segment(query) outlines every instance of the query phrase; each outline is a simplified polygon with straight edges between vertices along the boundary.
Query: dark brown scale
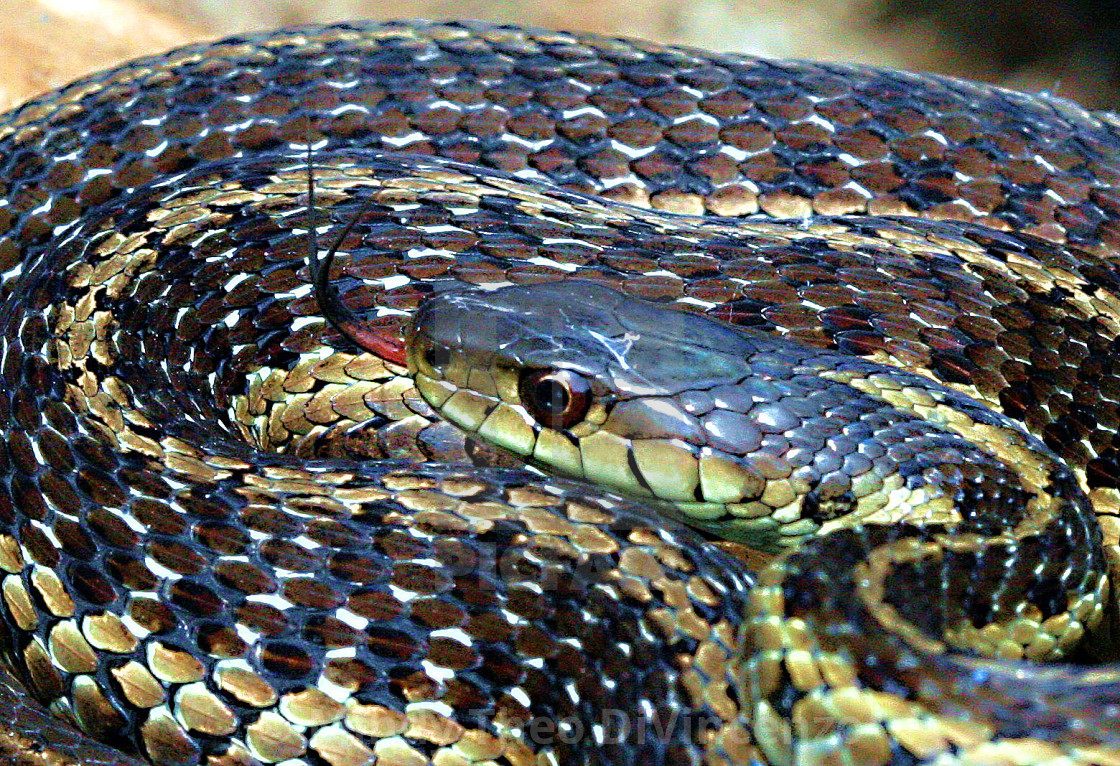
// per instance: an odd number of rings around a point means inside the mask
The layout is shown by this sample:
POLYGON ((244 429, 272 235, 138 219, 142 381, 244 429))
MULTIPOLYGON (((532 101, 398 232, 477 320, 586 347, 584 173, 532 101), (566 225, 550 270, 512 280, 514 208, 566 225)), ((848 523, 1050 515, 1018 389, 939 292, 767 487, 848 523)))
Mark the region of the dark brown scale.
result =
POLYGON ((287 633, 291 630, 291 626, 281 610, 267 604, 247 602, 242 604, 237 611, 238 622, 264 635, 269 636, 287 633))
POLYGON ((247 562, 218 562, 214 567, 215 575, 220 583, 247 595, 261 594, 274 592, 277 587, 276 578, 270 573, 248 563, 247 562))
POLYGON ((107 577, 96 569, 87 565, 77 565, 71 571, 71 576, 77 595, 95 605, 104 606, 111 604, 119 595, 117 589, 107 577))
POLYGON ((204 585, 184 579, 176 582, 169 589, 168 595, 170 602, 181 608, 188 613, 197 617, 212 618, 220 614, 223 610, 223 603, 219 596, 204 585))
POLYGON ((281 676, 292 679, 302 678, 311 672, 314 667, 314 663, 305 650, 298 646, 291 644, 279 642, 270 642, 262 646, 259 654, 263 667, 281 676))

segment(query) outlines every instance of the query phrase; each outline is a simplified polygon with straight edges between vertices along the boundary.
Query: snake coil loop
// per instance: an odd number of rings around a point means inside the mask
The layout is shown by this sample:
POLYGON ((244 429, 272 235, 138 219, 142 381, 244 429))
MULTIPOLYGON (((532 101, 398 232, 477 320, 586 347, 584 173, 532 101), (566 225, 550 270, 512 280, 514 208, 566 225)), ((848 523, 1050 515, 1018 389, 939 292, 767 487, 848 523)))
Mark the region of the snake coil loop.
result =
POLYGON ((473 764, 1115 764, 1120 758, 1120 684, 1109 583, 1120 569, 1120 272, 1120 120, 1054 98, 884 69, 768 60, 586 35, 468 23, 391 22, 302 27, 196 45, 99 73, 26 103, 0 120, 0 625, 9 670, 0 683, 0 758, 9 762, 453 766, 473 764), (675 519, 788 552, 754 576, 729 547, 675 519), (481 322, 483 304, 525 294, 533 300, 481 322), (1106 661, 1080 666, 1067 657, 1080 642, 1106 661), (545 476, 508 453, 571 478, 545 476), (485 338, 461 332, 475 317, 485 338))

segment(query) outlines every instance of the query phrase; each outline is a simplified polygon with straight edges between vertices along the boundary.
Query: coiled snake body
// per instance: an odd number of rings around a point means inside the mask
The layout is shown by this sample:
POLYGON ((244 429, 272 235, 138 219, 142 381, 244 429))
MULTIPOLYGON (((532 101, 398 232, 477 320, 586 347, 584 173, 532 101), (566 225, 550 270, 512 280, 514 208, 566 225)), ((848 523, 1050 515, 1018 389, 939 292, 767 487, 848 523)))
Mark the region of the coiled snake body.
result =
MULTIPOLYGON (((1061 655, 1091 628, 1089 653, 1110 658, 1108 576, 1118 562, 1120 247, 1120 125, 1055 99, 885 70, 760 60, 579 35, 466 24, 387 23, 298 29, 192 47, 85 79, 15 110, 0 126, 0 336, 5 388, 0 394, 0 613, 14 672, 42 703, 86 733, 46 717, 12 680, 0 697, 14 711, 1 743, 13 763, 124 763, 118 747, 160 764, 373 764, 1114 763, 1120 761, 1120 673, 1114 665, 1034 665, 1061 655), (798 404, 765 373, 745 394, 705 389, 684 404, 648 408, 626 439, 653 442, 670 421, 703 420, 708 458, 751 401, 767 403, 746 450, 761 483, 749 502, 712 461, 677 501, 703 513, 726 504, 773 548, 832 525, 754 580, 739 560, 638 500, 511 466, 440 419, 396 361, 362 351, 365 339, 396 336, 426 297, 454 288, 575 278, 823 350, 833 362, 830 393, 798 404), (895 442, 832 433, 827 459, 800 420, 880 412, 879 402, 928 418, 968 446, 952 446, 888 418, 895 442), (308 270, 309 227, 338 251, 329 278, 342 306, 361 321, 346 338, 326 325, 308 270), (912 507, 898 493, 923 487, 917 474, 949 489, 912 507), (884 455, 903 468, 932 455, 917 473, 874 473, 884 455), (833 522, 861 502, 860 524, 833 522), (808 465, 822 478, 808 490, 801 482, 808 465), (308 163, 318 206, 308 210, 308 163)), ((646 444, 621 448, 615 486, 640 475, 650 495, 681 490, 642 461, 677 459, 646 444)))

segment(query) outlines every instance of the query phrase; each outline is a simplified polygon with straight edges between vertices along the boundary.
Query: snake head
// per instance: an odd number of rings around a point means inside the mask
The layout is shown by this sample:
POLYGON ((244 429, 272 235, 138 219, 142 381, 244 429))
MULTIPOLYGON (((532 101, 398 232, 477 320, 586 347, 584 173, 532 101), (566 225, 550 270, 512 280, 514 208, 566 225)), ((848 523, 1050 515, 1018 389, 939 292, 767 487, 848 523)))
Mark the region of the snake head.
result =
POLYGON ((751 360, 763 360, 768 342, 707 318, 635 299, 597 283, 570 281, 485 290, 451 291, 430 298, 417 312, 405 333, 408 366, 422 397, 452 423, 476 436, 545 468, 660 501, 673 513, 723 515, 728 502, 758 497, 765 483, 747 463, 710 445, 720 441, 722 425, 713 417, 709 431, 688 407, 689 392, 728 389, 751 374, 751 360))

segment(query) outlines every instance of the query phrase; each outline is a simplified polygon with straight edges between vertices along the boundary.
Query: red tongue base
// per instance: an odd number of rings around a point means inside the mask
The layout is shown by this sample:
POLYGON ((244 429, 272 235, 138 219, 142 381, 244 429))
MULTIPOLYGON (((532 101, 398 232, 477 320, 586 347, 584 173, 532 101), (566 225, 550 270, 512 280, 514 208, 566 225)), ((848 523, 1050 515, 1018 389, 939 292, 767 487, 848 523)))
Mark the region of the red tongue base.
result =
POLYGON ((347 336, 364 349, 389 362, 402 366, 407 366, 406 348, 403 342, 398 336, 387 330, 371 328, 358 323, 345 322, 343 328, 347 336))

